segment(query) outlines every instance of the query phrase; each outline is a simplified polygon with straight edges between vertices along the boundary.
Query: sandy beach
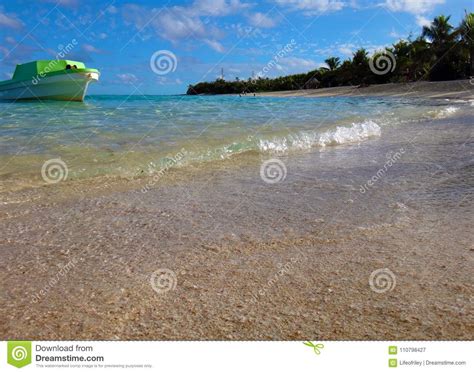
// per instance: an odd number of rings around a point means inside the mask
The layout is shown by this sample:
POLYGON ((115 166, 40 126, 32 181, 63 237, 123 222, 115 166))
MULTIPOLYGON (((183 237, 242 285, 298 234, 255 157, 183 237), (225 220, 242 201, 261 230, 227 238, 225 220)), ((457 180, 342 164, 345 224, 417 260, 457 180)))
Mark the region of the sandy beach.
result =
POLYGON ((378 96, 407 97, 431 99, 463 99, 467 100, 474 99, 473 82, 469 80, 459 80, 455 81, 431 82, 422 81, 410 83, 399 83, 375 85, 364 87, 339 87, 315 89, 310 89, 290 91, 285 91, 262 93, 258 93, 259 96, 284 97, 324 97, 347 96, 378 96))
MULTIPOLYGON (((396 127, 384 127, 380 136, 345 145, 324 147, 277 156, 286 166, 285 177, 278 183, 266 183, 260 175, 262 162, 276 155, 250 152, 221 161, 168 170, 158 181, 150 175, 131 179, 99 177, 2 192, 0 260, 0 339, 63 340, 367 340, 371 339, 388 340, 468 340, 474 335, 473 298, 472 193, 472 109, 466 106, 453 114, 396 127), (160 282, 152 281, 165 273, 160 282)), ((415 95, 440 98, 473 98, 473 87, 463 82, 416 84, 415 95)), ((347 87, 317 91, 279 92, 278 96, 351 94, 347 87)), ((364 94, 401 95, 406 88, 382 87, 358 89, 364 94)))

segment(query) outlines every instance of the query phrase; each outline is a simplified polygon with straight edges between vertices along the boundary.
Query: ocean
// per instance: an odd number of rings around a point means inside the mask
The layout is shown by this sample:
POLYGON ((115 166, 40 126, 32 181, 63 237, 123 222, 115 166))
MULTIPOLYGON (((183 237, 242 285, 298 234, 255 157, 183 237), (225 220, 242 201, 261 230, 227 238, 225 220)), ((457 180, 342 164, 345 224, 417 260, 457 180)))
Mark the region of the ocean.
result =
POLYGON ((0 187, 4 190, 45 184, 45 172, 49 172, 51 178, 64 178, 63 174, 53 175, 57 170, 67 169, 67 181, 102 176, 133 178, 139 176, 151 176, 169 169, 223 160, 245 154, 280 156, 323 149, 329 147, 356 144, 378 137, 388 128, 402 130, 408 124, 424 120, 448 117, 464 107, 468 108, 471 103, 414 99, 346 97, 330 98, 289 98, 221 96, 123 96, 104 95, 87 97, 85 102, 0 102, 0 187), (51 164, 52 170, 43 169, 51 164), (57 159, 61 164, 54 168, 57 159))

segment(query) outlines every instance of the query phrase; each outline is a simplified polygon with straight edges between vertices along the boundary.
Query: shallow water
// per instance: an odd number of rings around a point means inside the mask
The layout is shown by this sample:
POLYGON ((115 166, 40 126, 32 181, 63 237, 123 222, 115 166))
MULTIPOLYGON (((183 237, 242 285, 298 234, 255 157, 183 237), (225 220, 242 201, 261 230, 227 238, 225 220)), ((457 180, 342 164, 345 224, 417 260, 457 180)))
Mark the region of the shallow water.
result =
MULTIPOLYGON (((43 146, 18 159, 10 175, 3 174, 4 182, 18 183, 22 167, 37 176, 46 157, 59 156, 68 164, 70 178, 80 177, 84 180, 2 194, 1 225, 0 301, 6 306, 0 308, 0 336, 18 335, 25 339, 120 339, 376 339, 466 339, 473 333, 469 313, 472 296, 472 192, 474 188, 472 108, 463 102, 407 102, 389 99, 302 99, 269 99, 278 115, 265 128, 266 144, 274 144, 272 149, 255 145, 251 150, 223 160, 216 156, 216 162, 201 162, 194 157, 192 166, 173 169, 158 178, 151 177, 111 180, 109 188, 103 178, 87 179, 94 169, 106 174, 134 172, 141 162, 159 162, 161 152, 175 156, 185 140, 176 135, 175 142, 160 140, 158 127, 153 137, 166 148, 158 150, 151 140, 133 153, 124 154, 135 143, 118 129, 120 121, 103 124, 102 134, 109 132, 108 142, 99 136, 92 136, 88 153, 76 143, 66 125, 55 121, 55 125, 64 129, 52 139, 24 137, 25 143, 43 140, 43 146), (178 289, 165 297, 156 295, 150 286, 150 275, 159 268, 169 268, 178 275, 178 289), (369 286, 369 275, 381 269, 389 269, 397 279, 394 290, 383 294, 374 293, 369 286), (40 301, 31 301, 48 283, 55 273, 73 259, 77 266, 40 301), (276 157, 284 164, 279 182, 269 183, 262 179, 262 164, 276 157), (314 115, 301 120, 291 110, 293 101, 314 115), (293 266, 270 287, 268 282, 288 264, 293 266), (102 145, 110 147, 111 158, 99 157, 102 145), (327 116, 334 115, 334 121, 326 121, 315 114, 325 112, 327 116), (62 144, 54 154, 45 144, 49 142, 55 147, 62 144), (292 138, 282 127, 291 122, 292 138), (329 109, 339 102, 346 110, 329 109), (120 143, 109 139, 121 137, 120 143), (37 164, 26 162, 36 158, 37 164)), ((196 148, 184 147, 187 154, 208 155, 207 150, 219 149, 238 133, 243 139, 260 124, 251 113, 251 106, 263 119, 268 111, 251 98, 207 97, 190 99, 216 106, 242 102, 218 118, 208 118, 210 126, 207 130, 202 116, 197 116, 195 127, 188 123, 196 148), (236 120, 238 112, 248 114, 245 126, 236 120)), ((119 114, 124 124, 132 118, 133 101, 128 103, 128 114, 119 114)), ((144 131, 139 124, 135 130, 131 124, 122 131, 144 131)), ((86 124, 76 120, 76 136, 86 124)), ((86 105, 106 105, 91 99, 86 105)), ((180 166, 181 159, 164 166, 180 166)))
POLYGON ((66 164, 69 180, 101 175, 132 177, 139 175, 151 175, 161 170, 188 164, 218 160, 247 152, 284 154, 321 147, 361 142, 380 135, 385 127, 394 127, 418 120, 451 116, 468 103, 390 98, 364 98, 350 97, 328 98, 284 98, 219 96, 209 97, 191 96, 91 96, 84 103, 68 102, 0 102, 0 178, 3 189, 8 185, 31 185, 44 182, 41 177, 41 169, 46 160, 59 158, 66 164))

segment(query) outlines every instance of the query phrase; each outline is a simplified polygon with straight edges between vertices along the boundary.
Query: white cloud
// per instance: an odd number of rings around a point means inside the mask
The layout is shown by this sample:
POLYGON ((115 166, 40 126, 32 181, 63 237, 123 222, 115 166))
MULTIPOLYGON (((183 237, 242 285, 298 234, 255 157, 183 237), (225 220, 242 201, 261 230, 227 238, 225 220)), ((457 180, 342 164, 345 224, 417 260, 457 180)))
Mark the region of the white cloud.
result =
POLYGON ((116 75, 119 80, 124 83, 129 84, 135 83, 139 80, 138 79, 134 74, 130 73, 125 73, 123 74, 118 74, 116 75))
POLYGON ((143 32, 148 26, 152 29, 161 37, 172 42, 176 42, 182 39, 191 38, 207 38, 206 29, 204 24, 199 17, 191 16, 180 7, 175 7, 167 9, 150 9, 133 4, 128 4, 124 7, 123 14, 125 21, 134 25, 139 32, 143 32))
POLYGON ((84 44, 83 46, 82 44, 82 49, 87 52, 92 53, 104 53, 104 51, 93 46, 89 44, 84 44))
POLYGON ((398 12, 402 11, 407 12, 414 14, 423 14, 432 11, 436 5, 444 4, 446 0, 385 0, 384 6, 386 6, 389 10, 398 12))
POLYGON ((352 56, 353 52, 355 51, 355 47, 352 45, 343 45, 339 47, 338 50, 340 53, 346 56, 352 56))
POLYGON ((377 51, 382 50, 387 46, 375 44, 369 41, 361 41, 361 44, 349 43, 339 43, 337 42, 330 46, 326 48, 320 48, 315 50, 316 53, 325 59, 331 56, 352 57, 354 53, 359 49, 362 48, 366 49, 369 55, 377 51))
POLYGON ((398 32, 394 29, 392 27, 392 31, 389 34, 390 37, 399 39, 404 37, 403 36, 403 35, 398 32))
POLYGON ((156 22, 153 22, 153 26, 157 29, 164 38, 171 41, 175 41, 193 36, 199 38, 207 36, 205 26, 199 18, 191 17, 177 11, 173 12, 165 11, 157 18, 156 22))
POLYGON ((226 50, 218 40, 224 36, 219 29, 211 24, 210 17, 219 17, 229 15, 250 7, 250 5, 240 2, 240 0, 196 0, 189 6, 175 6, 167 8, 149 8, 133 4, 128 4, 123 7, 123 16, 126 23, 134 25, 139 33, 143 33, 146 29, 152 30, 160 37, 174 43, 189 40, 199 40, 218 52, 222 53, 226 50))
POLYGON ((191 7, 186 8, 190 15, 197 16, 224 16, 235 13, 242 10, 250 7, 250 4, 241 3, 239 0, 195 0, 191 7))
POLYGON ((425 17, 420 15, 418 15, 417 17, 416 15, 416 20, 417 24, 421 27, 425 26, 429 26, 431 25, 431 21, 425 17))
POLYGON ((113 5, 109 5, 106 9, 106 13, 107 12, 111 14, 116 14, 118 11, 117 7, 113 5))
POLYGON ((353 43, 344 43, 336 42, 329 46, 330 47, 320 48, 319 48, 314 51, 319 55, 324 56, 322 57, 326 58, 330 56, 337 56, 341 55, 346 56, 352 56, 353 52, 358 49, 358 46, 353 43))
POLYGON ((179 79, 171 79, 165 76, 157 77, 156 81, 157 83, 157 84, 165 86, 181 85, 183 82, 179 79))
POLYGON ((215 40, 213 40, 205 39, 204 42, 208 45, 214 50, 220 53, 224 53, 225 51, 225 49, 221 43, 215 40))
POLYGON ((1 62, 7 65, 15 65, 32 59, 32 55, 36 52, 38 52, 38 48, 32 47, 21 42, 19 44, 15 43, 15 47, 10 50, 4 46, 0 45, 0 53, 4 55, 1 62))
POLYGON ((276 26, 277 22, 273 19, 269 17, 265 14, 258 12, 249 16, 249 20, 250 24, 256 27, 267 28, 271 28, 275 26, 276 26))
POLYGON ((0 12, 0 26, 2 26, 14 29, 20 29, 23 27, 23 23, 19 20, 17 19, 15 15, 9 15, 5 13, 0 12))
POLYGON ((316 68, 320 65, 314 61, 310 59, 306 59, 297 57, 285 57, 278 60, 279 64, 285 68, 293 70, 298 69, 296 70, 301 70, 305 71, 316 68))
POLYGON ((9 36, 5 38, 5 41, 10 44, 16 44, 16 40, 12 37, 9 37, 9 36))
POLYGON ((301 10, 309 15, 317 13, 333 11, 341 10, 345 5, 343 1, 337 0, 275 0, 276 3, 281 6, 289 6, 291 10, 301 10))

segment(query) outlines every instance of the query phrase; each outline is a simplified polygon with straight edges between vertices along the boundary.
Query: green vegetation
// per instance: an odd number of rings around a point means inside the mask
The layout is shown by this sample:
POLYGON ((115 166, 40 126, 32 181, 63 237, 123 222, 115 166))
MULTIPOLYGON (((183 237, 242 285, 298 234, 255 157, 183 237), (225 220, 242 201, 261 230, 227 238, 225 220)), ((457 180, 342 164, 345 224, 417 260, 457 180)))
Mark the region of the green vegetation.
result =
POLYGON ((363 48, 356 51, 352 57, 342 62, 338 57, 331 57, 325 60, 326 66, 307 73, 284 76, 272 79, 264 77, 259 77, 255 79, 228 81, 221 79, 211 82, 203 82, 189 86, 187 94, 218 94, 231 93, 235 94, 257 92, 318 88, 352 85, 353 86, 426 80, 435 81, 461 79, 474 75, 474 13, 467 13, 458 28, 454 28, 450 23, 450 18, 443 15, 436 17, 430 25, 423 27, 421 35, 416 38, 409 37, 408 40, 401 40, 382 51, 377 52, 369 58, 368 52, 363 48))

